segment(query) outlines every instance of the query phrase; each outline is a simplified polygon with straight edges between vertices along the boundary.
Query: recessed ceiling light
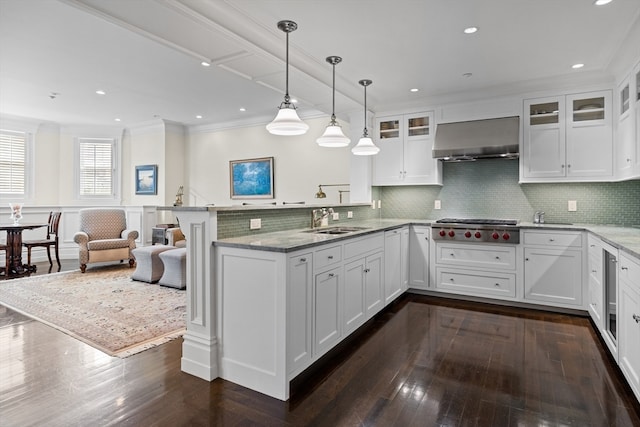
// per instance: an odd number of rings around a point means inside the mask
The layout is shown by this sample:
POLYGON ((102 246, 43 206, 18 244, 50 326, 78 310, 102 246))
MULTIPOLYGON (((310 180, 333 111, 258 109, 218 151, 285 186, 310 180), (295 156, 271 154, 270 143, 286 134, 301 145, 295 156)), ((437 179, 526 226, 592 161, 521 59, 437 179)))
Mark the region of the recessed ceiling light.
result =
POLYGON ((202 61, 201 64, 204 67, 208 67, 212 64, 208 61, 202 61))
POLYGON ((95 93, 99 95, 104 95, 107 93, 103 90, 96 90, 96 92, 95 93))
POLYGON ((119 118, 115 118, 114 121, 119 122, 122 120, 119 118))
POLYGON ((597 0, 593 3, 597 6, 600 6, 605 5, 611 2, 613 0, 597 0))
POLYGON ((242 106, 239 110, 239 111, 244 112, 247 110, 243 107, 242 106))
POLYGON ((573 67, 571 68, 575 69, 579 69, 585 66, 584 65, 583 63, 577 63, 571 66, 573 67))
POLYGON ((478 27, 468 27, 464 29, 464 33, 468 34, 472 34, 478 31, 478 27))
POLYGON ((410 89, 410 92, 417 92, 420 90, 417 88, 414 88, 410 89))
POLYGON ((197 120, 198 119, 202 119, 203 116, 201 115, 196 115, 197 120))

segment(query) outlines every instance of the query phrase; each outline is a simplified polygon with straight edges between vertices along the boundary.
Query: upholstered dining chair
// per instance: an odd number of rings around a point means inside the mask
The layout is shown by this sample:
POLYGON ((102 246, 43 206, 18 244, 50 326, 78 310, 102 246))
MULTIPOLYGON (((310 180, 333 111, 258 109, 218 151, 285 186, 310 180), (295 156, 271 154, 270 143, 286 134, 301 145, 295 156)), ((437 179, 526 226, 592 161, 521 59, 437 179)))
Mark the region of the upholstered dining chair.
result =
POLYGON ((127 229, 126 216, 124 209, 112 208, 87 208, 79 210, 79 217, 80 231, 75 233, 74 240, 79 246, 79 257, 80 269, 83 274, 88 263, 129 260, 129 266, 133 267, 135 263, 135 258, 131 251, 136 248, 135 240, 139 235, 138 231, 127 229))
POLYGON ((50 265, 50 271, 53 266, 51 255, 51 247, 54 248, 55 255, 58 266, 58 272, 61 268, 61 264, 59 254, 59 237, 58 232, 61 215, 61 212, 55 212, 51 211, 49 214, 46 238, 38 240, 23 240, 22 243, 23 247, 27 248, 27 264, 31 267, 31 254, 33 248, 41 247, 46 248, 48 258, 50 265))

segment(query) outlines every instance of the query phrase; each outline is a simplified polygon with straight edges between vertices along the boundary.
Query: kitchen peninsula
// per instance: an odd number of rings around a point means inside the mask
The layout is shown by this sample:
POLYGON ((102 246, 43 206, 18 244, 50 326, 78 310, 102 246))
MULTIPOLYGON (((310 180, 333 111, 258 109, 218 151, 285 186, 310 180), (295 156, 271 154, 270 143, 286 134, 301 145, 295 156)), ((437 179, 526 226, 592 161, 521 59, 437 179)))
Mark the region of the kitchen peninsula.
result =
MULTIPOLYGON (((218 239, 218 215, 233 208, 172 208, 179 219, 188 241, 187 331, 184 337, 182 370, 208 380, 220 377, 283 400, 288 399, 290 381, 405 291, 412 288, 408 274, 415 269, 412 263, 421 258, 414 255, 415 230, 429 230, 431 220, 381 219, 369 218, 338 223, 363 229, 340 234, 323 234, 310 232, 309 227, 218 239)), ((636 261, 640 258, 640 229, 583 225, 543 225, 519 223, 523 232, 579 234, 582 242, 577 250, 587 259, 587 237, 593 235, 620 251, 621 258, 636 261)), ((586 315, 590 301, 587 297, 587 262, 580 263, 582 282, 579 303, 575 308, 586 315)), ((517 267, 514 271, 521 285, 524 260, 522 248, 517 244, 517 267)), ((431 282, 422 292, 444 294, 431 282)), ((520 289, 517 297, 508 301, 527 304, 520 289)), ((313 206, 295 207, 307 217, 313 206)), ((259 210, 287 212, 273 206, 259 210)), ((430 256, 421 256, 425 266, 430 256)), ((421 239, 430 237, 423 232, 421 239)))

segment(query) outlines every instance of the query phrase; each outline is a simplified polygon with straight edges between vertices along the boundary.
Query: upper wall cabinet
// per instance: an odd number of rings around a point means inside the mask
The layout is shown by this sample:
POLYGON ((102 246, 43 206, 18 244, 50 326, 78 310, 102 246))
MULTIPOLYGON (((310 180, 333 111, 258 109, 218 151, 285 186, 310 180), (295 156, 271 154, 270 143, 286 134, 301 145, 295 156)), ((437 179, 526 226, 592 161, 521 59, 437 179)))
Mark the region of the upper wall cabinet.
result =
POLYGON ((634 89, 636 84, 636 75, 632 74, 624 79, 618 86, 616 96, 616 113, 617 121, 616 144, 617 151, 616 161, 616 169, 617 177, 621 179, 625 179, 633 177, 636 172, 636 167, 638 160, 636 130, 636 119, 635 106, 637 99, 637 91, 634 89))
POLYGON ((613 179, 613 145, 611 91, 599 91, 562 96, 524 100, 524 134, 520 173, 521 182, 609 181, 613 179))
POLYGON ((634 102, 632 102, 633 113, 631 113, 635 115, 635 145, 636 149, 635 154, 635 168, 634 177, 640 177, 640 63, 638 63, 634 70, 635 91, 633 92, 634 102))
POLYGON ((410 114, 376 118, 376 143, 381 150, 373 159, 373 185, 383 186, 388 185, 409 185, 442 184, 442 167, 440 162, 432 157, 432 152, 435 129, 434 116, 433 112, 410 114))

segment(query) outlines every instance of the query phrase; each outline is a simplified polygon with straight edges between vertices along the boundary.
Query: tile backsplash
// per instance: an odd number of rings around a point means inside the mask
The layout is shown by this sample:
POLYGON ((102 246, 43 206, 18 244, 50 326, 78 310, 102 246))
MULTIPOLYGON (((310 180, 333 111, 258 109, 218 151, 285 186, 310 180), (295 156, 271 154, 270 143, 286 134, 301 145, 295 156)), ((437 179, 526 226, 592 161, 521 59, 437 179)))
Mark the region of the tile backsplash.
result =
POLYGON ((609 183, 565 183, 519 184, 518 160, 488 159, 474 162, 443 163, 443 186, 411 186, 377 187, 373 194, 382 200, 382 218, 436 219, 444 217, 508 218, 531 222, 535 211, 544 210, 547 222, 606 224, 630 226, 640 224, 640 180, 609 183), (577 201, 577 212, 568 212, 568 200, 577 201), (434 200, 441 200, 441 210, 434 210, 434 200))
MULTIPOLYGON (((226 211, 219 211, 217 215, 219 239, 293 229, 310 227, 312 210, 318 206, 303 207, 273 209, 226 211), (250 219, 261 218, 261 228, 257 230, 249 229, 250 219)), ((372 209, 368 206, 350 206, 340 207, 332 206, 335 212, 339 214, 339 221, 330 220, 330 225, 343 225, 349 222, 380 217, 380 210, 372 209), (348 220, 347 215, 348 211, 353 212, 354 218, 348 220)))

